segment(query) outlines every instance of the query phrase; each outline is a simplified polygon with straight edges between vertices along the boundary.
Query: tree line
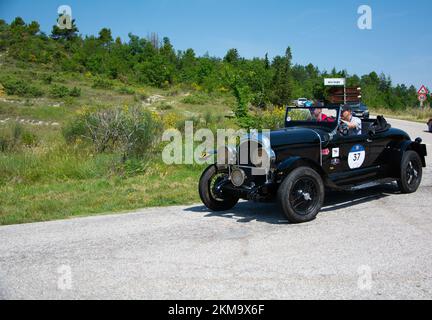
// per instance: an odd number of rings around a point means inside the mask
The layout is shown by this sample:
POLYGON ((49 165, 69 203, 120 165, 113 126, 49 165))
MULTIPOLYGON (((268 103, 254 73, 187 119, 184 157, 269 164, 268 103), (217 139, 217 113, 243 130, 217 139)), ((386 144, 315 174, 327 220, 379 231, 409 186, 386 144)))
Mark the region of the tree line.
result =
POLYGON ((97 36, 81 36, 74 20, 70 29, 61 29, 55 25, 49 35, 41 31, 39 23, 35 21, 28 23, 18 16, 10 24, 0 19, 0 51, 6 51, 9 57, 22 61, 48 66, 54 71, 79 72, 87 72, 107 78, 117 79, 126 83, 133 83, 153 86, 162 88, 177 85, 184 85, 210 93, 229 90, 236 97, 238 104, 236 112, 240 118, 250 105, 260 108, 265 108, 271 105, 279 106, 290 104, 292 100, 301 97, 320 100, 326 100, 329 90, 322 84, 325 77, 345 77, 349 86, 362 86, 364 102, 371 107, 382 107, 396 110, 418 106, 415 86, 394 85, 390 77, 373 71, 365 75, 348 74, 347 70, 337 70, 325 71, 312 64, 305 65, 293 64, 292 50, 289 46, 283 55, 279 55, 270 60, 267 55, 250 59, 243 58, 235 48, 229 50, 223 58, 213 57, 209 55, 197 56, 193 49, 175 50, 169 38, 165 37, 161 42, 156 34, 145 38, 129 33, 127 42, 118 38, 114 39, 110 29, 102 28, 97 36))

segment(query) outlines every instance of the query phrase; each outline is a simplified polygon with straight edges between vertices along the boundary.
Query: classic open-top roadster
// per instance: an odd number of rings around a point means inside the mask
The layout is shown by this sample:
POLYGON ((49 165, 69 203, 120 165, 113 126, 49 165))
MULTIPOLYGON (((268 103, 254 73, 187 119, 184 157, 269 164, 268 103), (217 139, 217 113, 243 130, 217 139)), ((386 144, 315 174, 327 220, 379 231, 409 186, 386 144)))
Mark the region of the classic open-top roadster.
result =
POLYGON ((318 120, 313 117, 313 110, 306 108, 287 108, 285 128, 268 134, 248 135, 241 139, 236 148, 224 147, 216 151, 218 159, 217 163, 207 168, 200 179, 199 192, 203 202, 210 210, 223 211, 233 208, 240 199, 262 201, 277 199, 283 212, 291 223, 299 223, 313 220, 323 206, 325 194, 325 188, 339 190, 353 190, 371 182, 383 183, 396 180, 402 193, 412 193, 418 190, 422 177, 422 168, 426 166, 425 158, 428 152, 420 137, 413 142, 408 134, 401 130, 393 128, 382 118, 362 120, 362 132, 358 135, 348 135, 348 131, 340 120, 341 112, 340 107, 321 108, 324 117, 318 120), (246 161, 241 160, 242 149, 248 150, 250 155, 246 161))

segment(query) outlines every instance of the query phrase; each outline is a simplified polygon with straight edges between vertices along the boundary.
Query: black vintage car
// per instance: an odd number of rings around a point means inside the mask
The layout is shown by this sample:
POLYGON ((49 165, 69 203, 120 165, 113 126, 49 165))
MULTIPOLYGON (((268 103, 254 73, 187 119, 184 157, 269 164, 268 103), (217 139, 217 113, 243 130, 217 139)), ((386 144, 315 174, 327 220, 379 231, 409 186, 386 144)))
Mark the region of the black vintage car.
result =
POLYGON ((340 107, 329 107, 322 109, 322 116, 317 120, 309 108, 287 108, 285 129, 273 131, 268 135, 260 134, 248 135, 242 138, 236 147, 224 147, 216 151, 218 162, 206 169, 199 182, 199 194, 204 204, 210 209, 216 211, 224 211, 233 208, 240 199, 259 201, 277 199, 283 212, 291 223, 300 223, 313 220, 322 208, 326 189, 343 190, 354 190, 372 182, 377 183, 396 181, 402 193, 412 193, 417 191, 422 179, 422 168, 426 166, 425 158, 428 152, 420 137, 412 141, 408 134, 401 130, 391 127, 383 117, 362 120, 362 131, 360 135, 350 135, 340 120, 340 107), (249 156, 245 158, 239 157, 243 150, 248 150, 249 156))

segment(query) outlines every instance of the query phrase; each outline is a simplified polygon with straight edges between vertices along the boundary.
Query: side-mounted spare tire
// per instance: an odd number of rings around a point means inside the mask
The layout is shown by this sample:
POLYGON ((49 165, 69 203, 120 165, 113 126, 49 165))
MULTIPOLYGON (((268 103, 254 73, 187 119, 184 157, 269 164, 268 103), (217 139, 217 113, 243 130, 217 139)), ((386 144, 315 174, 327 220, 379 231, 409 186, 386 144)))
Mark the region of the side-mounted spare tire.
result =
POLYGON ((202 201, 205 206, 211 210, 216 211, 225 211, 233 208, 238 202, 240 198, 229 195, 217 195, 214 188, 220 183, 228 179, 228 170, 219 170, 214 164, 205 170, 200 179, 199 186, 199 194, 202 201))
POLYGON ((302 223, 314 220, 324 204, 325 190, 323 180, 319 174, 314 170, 308 167, 301 167, 292 171, 284 180, 278 190, 278 198, 279 204, 290 223, 302 223))
POLYGON ((402 193, 408 194, 413 193, 417 191, 420 185, 422 178, 422 168, 423 168, 421 159, 417 152, 411 150, 404 152, 400 165, 400 178, 398 182, 399 187, 402 193))

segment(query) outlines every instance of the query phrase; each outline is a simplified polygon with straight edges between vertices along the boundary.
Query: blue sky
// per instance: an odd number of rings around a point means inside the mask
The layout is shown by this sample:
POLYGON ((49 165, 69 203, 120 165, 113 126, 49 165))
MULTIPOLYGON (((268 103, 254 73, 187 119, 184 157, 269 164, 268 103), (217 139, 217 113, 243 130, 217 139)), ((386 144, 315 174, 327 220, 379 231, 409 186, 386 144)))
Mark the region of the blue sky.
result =
POLYGON ((49 33, 56 19, 58 6, 65 4, 71 6, 73 15, 82 34, 97 34, 102 27, 110 27, 114 35, 126 39, 129 32, 144 37, 151 32, 156 32, 161 36, 168 36, 177 49, 193 48, 200 56, 208 51, 210 55, 222 57, 229 48, 237 48, 242 56, 250 58, 256 56, 263 57, 267 51, 271 57, 283 53, 288 45, 292 47, 295 63, 306 64, 311 62, 323 69, 330 70, 334 67, 347 69, 349 73, 365 74, 373 70, 389 74, 395 83, 413 84, 417 87, 422 84, 432 87, 432 0, 413 0, 409 1, 395 0, 318 0, 298 1, 267 0, 263 1, 245 0, 144 0, 140 1, 126 0, 118 1, 66 0, 58 1, 0 0, 0 18, 9 22, 16 16, 22 16, 27 22, 38 20, 43 31, 49 33), (373 13, 373 30, 361 30, 357 28, 358 7, 364 4, 371 6, 373 13))

